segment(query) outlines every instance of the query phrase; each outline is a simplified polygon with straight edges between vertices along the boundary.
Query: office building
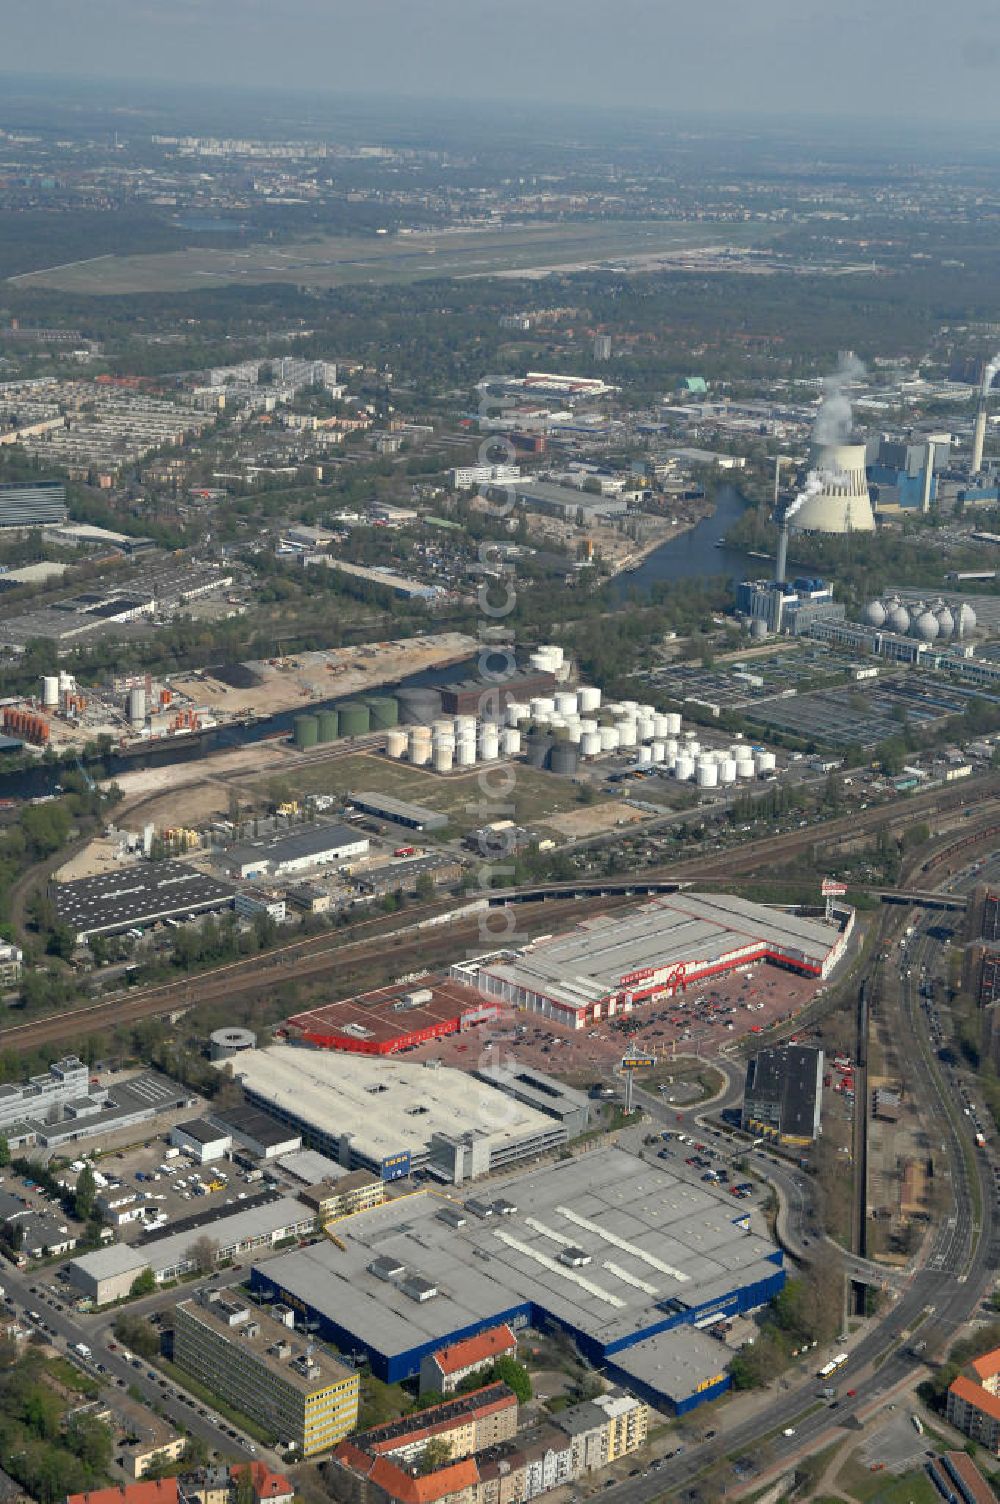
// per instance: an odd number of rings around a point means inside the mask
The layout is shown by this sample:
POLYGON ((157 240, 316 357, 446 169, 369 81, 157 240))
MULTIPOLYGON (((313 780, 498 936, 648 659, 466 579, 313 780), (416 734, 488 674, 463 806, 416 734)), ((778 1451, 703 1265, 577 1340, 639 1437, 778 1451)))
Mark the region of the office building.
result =
POLYGON ((359 1375, 307 1341, 296 1341, 285 1325, 248 1306, 239 1291, 204 1291, 201 1299, 183 1301, 174 1308, 174 1358, 178 1366, 227 1402, 269 1426, 279 1443, 293 1443, 305 1458, 330 1449, 358 1424, 359 1375))
POLYGON ((341 1174, 331 1182, 323 1181, 303 1188, 298 1194, 304 1204, 314 1210, 317 1220, 324 1223, 381 1205, 385 1198, 385 1182, 365 1169, 341 1174))
POLYGON ((796 1045, 782 1045, 759 1051, 748 1061, 741 1123, 745 1131, 776 1138, 779 1142, 792 1145, 805 1145, 815 1140, 820 1133, 824 1052, 820 1048, 796 1045))
POLYGON ((1000 1457, 1000 1348, 989 1351, 973 1361, 966 1372, 958 1376, 949 1387, 947 1399, 947 1419, 954 1427, 991 1452, 993 1456, 1000 1457))

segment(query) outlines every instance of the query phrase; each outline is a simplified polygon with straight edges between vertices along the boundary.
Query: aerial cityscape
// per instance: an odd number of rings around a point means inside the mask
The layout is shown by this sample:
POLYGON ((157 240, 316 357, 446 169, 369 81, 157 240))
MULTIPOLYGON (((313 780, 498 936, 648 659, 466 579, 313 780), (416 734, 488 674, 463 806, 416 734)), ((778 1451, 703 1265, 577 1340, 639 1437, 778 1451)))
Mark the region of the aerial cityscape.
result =
POLYGON ((1000 38, 958 0, 956 58, 894 0, 881 18, 720 2, 717 50, 704 15, 637 4, 617 28, 593 6, 510 11, 506 78, 487 7, 346 14, 303 0, 266 26, 262 6, 95 3, 84 26, 68 0, 14 1, 0 73, 0 1312, 0 1496, 11 1504, 636 1504, 920 1504, 1000 1498, 1000 169, 987 86, 1000 38), (859 71, 827 114, 855 40, 859 71))

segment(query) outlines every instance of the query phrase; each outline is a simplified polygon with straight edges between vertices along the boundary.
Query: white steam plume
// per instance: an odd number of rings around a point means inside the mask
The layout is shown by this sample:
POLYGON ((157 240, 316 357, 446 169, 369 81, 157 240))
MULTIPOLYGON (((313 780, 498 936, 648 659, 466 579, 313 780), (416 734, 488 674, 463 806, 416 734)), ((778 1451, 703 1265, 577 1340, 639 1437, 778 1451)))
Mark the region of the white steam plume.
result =
POLYGON ((784 513, 783 522, 785 526, 811 497, 821 492, 823 488, 823 482, 819 472, 812 470, 808 473, 803 489, 790 504, 784 513))
POLYGON ((865 366, 852 354, 843 354, 839 357, 837 370, 823 380, 824 394, 814 423, 813 438, 816 444, 825 447, 844 443, 849 439, 852 428, 852 408, 847 392, 849 385, 865 376, 865 366))
POLYGON ((987 396, 991 390, 995 376, 1000 368, 1000 354, 996 354, 985 366, 983 376, 981 388, 981 392, 983 396, 987 396))

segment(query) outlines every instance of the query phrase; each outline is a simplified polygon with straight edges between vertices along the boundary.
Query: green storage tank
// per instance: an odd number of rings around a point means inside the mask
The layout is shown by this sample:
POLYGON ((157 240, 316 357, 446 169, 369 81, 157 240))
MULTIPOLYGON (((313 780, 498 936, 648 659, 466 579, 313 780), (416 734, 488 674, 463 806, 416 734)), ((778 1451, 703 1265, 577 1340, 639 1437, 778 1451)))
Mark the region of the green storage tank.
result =
POLYGON ((339 734, 339 715, 337 709, 328 709, 318 713, 318 741, 324 743, 336 740, 339 734))
POLYGON ((340 735, 344 737, 356 736, 366 734, 370 728, 370 713, 367 705, 359 701, 349 701, 343 703, 339 708, 340 735))
POLYGON ((319 739, 319 721, 316 715, 303 714, 295 717, 293 724, 293 740, 296 747, 301 750, 308 749, 316 746, 319 739))
POLYGON ((373 696, 367 698, 366 702, 370 711, 370 725, 372 730, 385 730, 393 728, 399 724, 399 707, 398 702, 394 696, 373 696))

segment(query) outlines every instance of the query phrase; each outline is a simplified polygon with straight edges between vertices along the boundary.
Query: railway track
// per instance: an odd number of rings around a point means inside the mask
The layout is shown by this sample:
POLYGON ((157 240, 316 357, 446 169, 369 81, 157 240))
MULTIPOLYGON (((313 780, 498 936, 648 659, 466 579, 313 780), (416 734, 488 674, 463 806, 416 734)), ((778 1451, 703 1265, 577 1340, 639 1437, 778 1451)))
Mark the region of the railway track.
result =
MULTIPOLYGON (((393 934, 384 916, 358 922, 352 929, 367 934, 346 941, 326 933, 197 975, 111 998, 70 1011, 0 1030, 0 1048, 28 1048, 73 1041, 115 1025, 168 1015, 201 1004, 259 992, 286 982, 326 973, 332 981, 373 954, 384 954, 393 934)), ((641 880, 747 875, 764 866, 770 874, 776 865, 823 843, 876 830, 884 824, 899 824, 903 812, 908 823, 923 815, 939 814, 974 803, 982 807, 982 819, 963 832, 963 841, 982 839, 996 821, 996 805, 1000 799, 1000 776, 989 775, 956 792, 935 790, 908 800, 903 810, 882 807, 842 817, 779 837, 757 839, 740 848, 642 870, 641 880)), ((469 942, 482 950, 481 915, 465 924, 442 925, 441 931, 406 932, 414 922, 445 915, 456 903, 450 899, 434 905, 415 907, 392 947, 393 970, 399 975, 413 969, 413 961, 426 962, 437 934, 447 934, 452 951, 469 942)), ((627 896, 564 900, 559 915, 561 925, 629 901, 627 896)), ((519 922, 530 922, 531 903, 519 907, 519 922)))
MULTIPOLYGON (((323 974, 332 983, 365 962, 384 958, 391 941, 392 969, 400 975, 434 963, 428 954, 446 940, 449 954, 464 950, 474 954, 501 944, 504 936, 484 940, 482 926, 487 911, 434 929, 386 931, 384 918, 370 923, 376 928, 364 939, 337 943, 332 936, 317 937, 327 942, 300 955, 284 950, 229 964, 206 973, 132 993, 127 993, 63 1013, 0 1030, 0 1048, 29 1049, 57 1043, 76 1042, 111 1027, 185 1011, 189 1008, 266 991, 284 983, 323 974)), ((635 901, 623 896, 618 898, 598 897, 567 903, 560 911, 560 919, 567 923, 635 901)), ((525 905, 518 913, 519 924, 536 922, 539 930, 551 922, 551 907, 539 901, 537 907, 525 905)))

